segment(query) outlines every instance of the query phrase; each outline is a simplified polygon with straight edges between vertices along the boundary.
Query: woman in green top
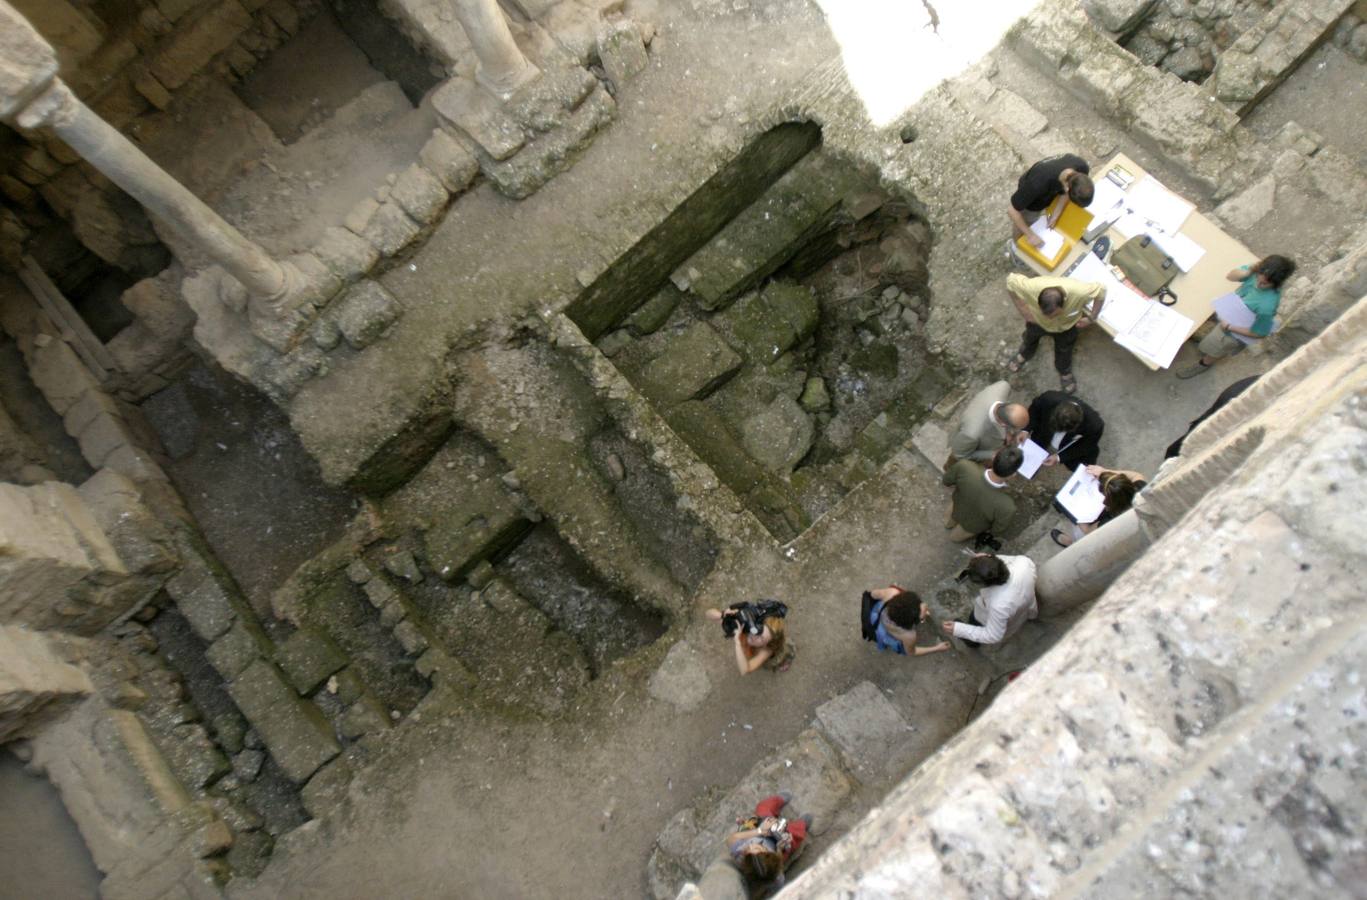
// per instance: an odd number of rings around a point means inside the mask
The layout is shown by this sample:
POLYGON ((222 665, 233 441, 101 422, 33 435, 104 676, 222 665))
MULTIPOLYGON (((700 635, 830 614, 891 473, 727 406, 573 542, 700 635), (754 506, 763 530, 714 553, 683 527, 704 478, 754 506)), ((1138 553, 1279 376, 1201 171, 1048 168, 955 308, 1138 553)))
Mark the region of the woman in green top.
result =
POLYGON ((1285 256, 1271 255, 1253 264, 1236 268, 1227 274, 1227 280, 1241 282, 1235 292, 1255 317, 1251 325, 1246 328, 1220 321, 1199 343, 1198 348, 1202 355, 1196 364, 1177 371, 1177 378, 1190 378, 1208 370, 1220 359, 1240 352, 1248 345, 1234 336, 1260 340, 1272 332, 1275 314, 1281 301, 1281 286, 1295 270, 1295 263, 1285 256))

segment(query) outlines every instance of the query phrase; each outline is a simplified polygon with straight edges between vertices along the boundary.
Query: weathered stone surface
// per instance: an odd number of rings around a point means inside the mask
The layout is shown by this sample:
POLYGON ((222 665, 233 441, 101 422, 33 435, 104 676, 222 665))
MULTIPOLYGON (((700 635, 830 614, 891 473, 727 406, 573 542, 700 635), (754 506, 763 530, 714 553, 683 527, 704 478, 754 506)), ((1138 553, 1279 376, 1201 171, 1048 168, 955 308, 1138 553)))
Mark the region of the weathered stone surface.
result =
POLYGON ((340 749, 332 735, 332 730, 320 711, 312 704, 298 697, 274 665, 262 660, 252 664, 234 681, 228 685, 229 693, 251 723, 286 776, 302 784, 320 767, 339 753, 340 749))
POLYGON ((277 403, 284 404, 311 378, 326 371, 328 358, 317 344, 309 343, 300 345, 285 355, 275 358, 258 372, 259 384, 277 403))
POLYGON ((98 386, 93 377, 70 346, 61 340, 56 340, 35 348, 31 357, 29 373, 34 383, 57 413, 62 416, 90 389, 98 390, 98 386))
POLYGON ((891 763, 895 767, 897 746, 906 740, 910 728, 900 713, 873 683, 866 681, 816 708, 816 721, 826 736, 839 751, 847 769, 865 780, 887 772, 891 763))
POLYGON ((310 694, 331 675, 345 666, 347 661, 338 647, 326 634, 302 627, 277 646, 275 656, 276 661, 297 692, 302 695, 310 694))
POLYGON ((360 234, 376 248, 382 256, 392 256, 418 236, 422 227, 411 218, 397 202, 387 201, 378 206, 366 223, 360 234))
POLYGON ((416 656, 422 654, 429 646, 429 641, 413 620, 407 619, 396 624, 393 630, 394 636, 409 655, 416 656))
POLYGON ((88 695, 93 689, 87 676, 77 668, 64 662, 44 634, 10 626, 0 626, 0 742, 6 742, 56 716, 88 695))
POLYGON ((151 481, 169 481, 166 474, 148 453, 126 444, 116 449, 102 461, 104 467, 125 475, 136 482, 151 481))
POLYGON ((788 282, 771 282, 763 291, 747 295, 721 315, 721 321, 734 337, 743 354, 753 362, 765 364, 770 363, 814 332, 820 316, 817 300, 808 287, 788 282))
POLYGON ((830 408, 831 398, 824 379, 818 376, 808 377, 799 400, 801 407, 808 412, 817 412, 830 408))
POLYGON ((356 280, 372 268, 379 258, 379 252, 375 247, 348 229, 334 226, 327 229, 313 247, 312 252, 335 276, 345 282, 356 280))
POLYGON ((448 582, 460 581, 477 564, 516 542, 531 526, 515 503, 500 486, 489 484, 479 489, 476 496, 470 498, 470 506, 462 509, 451 509, 443 518, 434 520, 423 536, 425 552, 431 566, 448 582))
POLYGON ((564 125, 578 106, 599 86, 596 78, 585 68, 577 66, 552 66, 542 70, 540 76, 517 90, 505 103, 506 112, 531 134, 542 134, 564 125))
POLYGON ((384 560, 384 568, 392 574, 414 584, 422 582, 423 578, 417 562, 412 553, 406 550, 398 550, 388 554, 384 560))
POLYGON ((181 86, 216 54, 232 45, 239 35, 252 25, 251 15, 235 0, 223 0, 204 7, 201 13, 179 25, 170 37, 158 45, 158 50, 149 60, 149 69, 161 84, 173 90, 181 86))
POLYGON ((632 333, 639 336, 654 333, 666 323, 681 299, 680 293, 671 285, 666 285, 628 317, 625 324, 632 333))
POLYGON ((206 649, 206 658, 225 680, 233 680, 259 658, 270 655, 269 643, 258 629, 239 617, 228 630, 206 649))
POLYGON ((424 167, 416 163, 409 166, 399 177, 395 183, 390 195, 417 222, 425 225, 435 221, 445 206, 448 198, 448 194, 441 181, 424 167))
POLYGON ((382 335, 401 313, 401 308, 397 300, 376 281, 366 279, 353 286, 338 300, 328 314, 336 324, 342 335, 353 348, 362 349, 368 346, 382 335))
POLYGON ((568 169, 579 152, 589 144, 594 134, 615 116, 616 104, 605 89, 599 86, 560 126, 542 135, 511 158, 501 161, 481 159, 481 168, 502 194, 515 199, 524 199, 558 174, 568 169))
POLYGON ((479 166, 474 157, 451 136, 440 130, 435 130, 420 152, 419 158, 422 163, 441 183, 450 194, 457 194, 467 189, 479 173, 479 166))
POLYGON ((170 533, 157 517, 143 505, 137 485, 120 473, 106 469, 98 472, 79 487, 78 492, 124 564, 130 571, 145 573, 168 572, 176 563, 178 558, 170 533))
POLYGON ((716 389, 739 370, 742 360, 706 322, 696 322, 671 340, 663 353, 644 367, 639 378, 642 391, 659 403, 673 404, 704 396, 716 389))
POLYGON ((354 774, 354 768, 344 756, 335 760, 318 771, 301 790, 300 799, 308 813, 315 818, 322 818, 344 799, 354 774))
POLYGON ((383 706, 372 700, 363 699, 354 703, 348 708, 339 721, 339 726, 344 737, 353 740, 367 734, 383 731, 392 725, 391 721, 383 706))
POLYGON ((500 102, 469 79, 452 78, 432 95, 432 107, 446 124, 471 141, 493 160, 507 160, 525 144, 526 136, 520 125, 505 113, 500 102))
POLYGON ((1154 8, 1156 0, 1084 0, 1082 5, 1089 15, 1103 28, 1113 33, 1122 34, 1130 31, 1137 26, 1154 8))
POLYGON ((601 62, 608 77, 619 91, 628 81, 647 67, 649 61, 639 28, 630 19, 607 23, 598 38, 598 49, 601 62))
POLYGON ((166 590, 176 602, 177 608, 186 618, 197 634, 205 641, 212 642, 228 630, 237 614, 226 584, 220 582, 219 576, 197 565, 188 565, 166 583, 166 590))
POLYGON ((760 413, 746 418, 740 426, 742 444, 749 455, 766 468, 781 475, 789 474, 810 449, 814 438, 814 424, 795 399, 782 394, 760 413))
POLYGON ((702 660, 697 650, 686 641, 680 641, 670 648, 663 662, 649 680, 649 693, 658 700, 669 703, 682 712, 689 712, 699 707, 710 691, 711 686, 702 660))
POLYGON ((718 841, 733 829, 736 817, 750 814, 760 799, 785 790, 794 796, 788 815, 811 812, 816 820, 829 821, 850 795, 854 786, 842 767, 837 753, 816 728, 808 728, 753 767, 743 780, 717 801, 679 812, 661 832, 649 862, 648 875, 653 896, 660 900, 671 900, 684 880, 697 880, 719 852, 718 841))
POLYGON ((136 446, 136 441, 130 430, 119 416, 98 413, 78 436, 78 441, 82 454, 92 466, 98 468, 117 449, 127 446, 136 446))

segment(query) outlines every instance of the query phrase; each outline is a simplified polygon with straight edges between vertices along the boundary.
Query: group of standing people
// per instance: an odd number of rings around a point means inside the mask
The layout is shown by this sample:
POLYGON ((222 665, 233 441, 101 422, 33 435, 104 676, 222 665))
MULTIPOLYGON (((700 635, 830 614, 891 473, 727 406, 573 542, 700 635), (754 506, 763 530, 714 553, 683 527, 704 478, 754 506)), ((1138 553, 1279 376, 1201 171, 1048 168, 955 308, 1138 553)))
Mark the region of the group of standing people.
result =
MULTIPOLYGON (((1005 280, 1008 297, 1026 324, 1020 345, 1005 364, 1015 374, 1034 357, 1043 338, 1051 338, 1060 389, 1042 392, 1027 404, 1010 400, 1010 385, 1004 379, 986 387, 969 401, 951 436, 942 482, 952 489, 944 524, 952 542, 976 541, 976 550, 957 579, 977 589, 968 619, 942 623, 943 638, 930 646, 919 645, 917 627, 930 619, 931 609, 917 593, 894 583, 862 593, 859 631, 881 651, 909 657, 946 652, 951 637, 971 647, 1002 644, 1038 615, 1035 562, 1023 555, 998 555, 995 534, 1003 532, 1017 511, 1007 487, 1024 462, 1023 444, 1030 439, 1047 454, 1041 466, 1084 467, 1098 480, 1104 500, 1101 513, 1091 522, 1072 522, 1050 531, 1051 540, 1065 548, 1126 512, 1148 482, 1142 473, 1097 465, 1105 424, 1098 411, 1077 397, 1078 384, 1071 366, 1079 332, 1098 322, 1105 302, 1105 286, 1070 278, 1011 274, 1005 280)), ((1292 260, 1275 254, 1232 270, 1226 276, 1254 319, 1247 328, 1220 320, 1200 342, 1198 361, 1176 372, 1177 378, 1193 378, 1273 332, 1282 286, 1296 269, 1292 260)), ((807 840, 812 817, 783 818, 792 796, 779 794, 764 798, 725 840, 730 859, 753 888, 776 889, 807 840)), ((1014 231, 1035 247, 1043 243, 1030 225, 1043 216, 1053 227, 1068 201, 1086 208, 1095 194, 1088 163, 1079 156, 1067 154, 1037 162, 1021 176, 1007 212, 1014 231)), ((759 600, 706 611, 732 642, 737 670, 744 676, 762 669, 783 673, 793 662, 796 650, 786 626, 786 605, 774 600, 759 600)), ((1250 377, 1231 385, 1192 427, 1253 383, 1250 377)), ((1168 457, 1179 453, 1183 437, 1168 448, 1168 457)), ((1012 241, 1007 254, 1017 262, 1012 241)))

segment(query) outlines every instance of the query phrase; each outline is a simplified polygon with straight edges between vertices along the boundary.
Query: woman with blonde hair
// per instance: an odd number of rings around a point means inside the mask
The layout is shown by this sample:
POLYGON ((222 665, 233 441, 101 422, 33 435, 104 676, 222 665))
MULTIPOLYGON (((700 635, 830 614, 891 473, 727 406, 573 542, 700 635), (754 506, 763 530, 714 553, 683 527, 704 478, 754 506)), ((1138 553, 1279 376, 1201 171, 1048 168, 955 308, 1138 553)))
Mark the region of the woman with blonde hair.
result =
POLYGON ((744 602, 733 604, 724 611, 713 608, 706 610, 705 615, 711 620, 721 622, 724 634, 732 639, 737 667, 741 675, 749 675, 762 667, 774 672, 785 672, 795 657, 795 647, 786 631, 786 605, 774 600, 762 600, 754 603, 744 602))

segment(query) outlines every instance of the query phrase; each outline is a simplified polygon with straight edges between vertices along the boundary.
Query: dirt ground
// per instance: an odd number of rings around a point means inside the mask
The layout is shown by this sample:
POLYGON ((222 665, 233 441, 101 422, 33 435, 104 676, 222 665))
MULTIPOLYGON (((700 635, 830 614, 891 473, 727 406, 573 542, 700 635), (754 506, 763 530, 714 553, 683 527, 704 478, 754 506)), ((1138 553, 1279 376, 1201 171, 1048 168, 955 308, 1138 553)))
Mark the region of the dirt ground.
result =
POLYGON ((21 762, 0 748, 0 793, 5 809, 23 813, 0 818, 0 900, 24 900, 35 897, 61 898, 67 900, 96 897, 101 876, 54 787, 46 779, 26 773, 21 762))

